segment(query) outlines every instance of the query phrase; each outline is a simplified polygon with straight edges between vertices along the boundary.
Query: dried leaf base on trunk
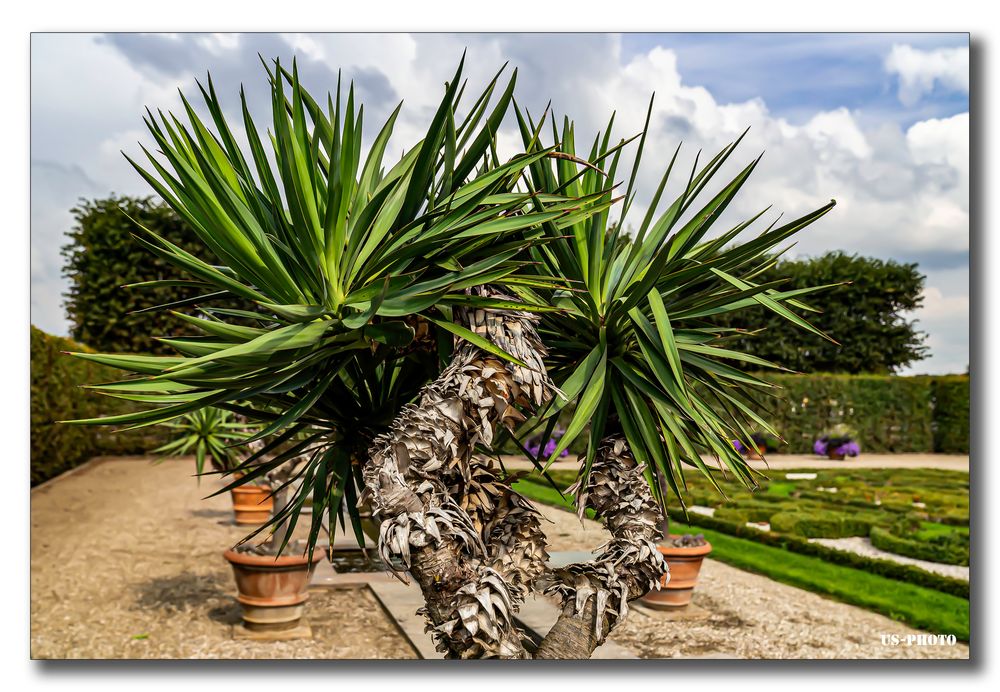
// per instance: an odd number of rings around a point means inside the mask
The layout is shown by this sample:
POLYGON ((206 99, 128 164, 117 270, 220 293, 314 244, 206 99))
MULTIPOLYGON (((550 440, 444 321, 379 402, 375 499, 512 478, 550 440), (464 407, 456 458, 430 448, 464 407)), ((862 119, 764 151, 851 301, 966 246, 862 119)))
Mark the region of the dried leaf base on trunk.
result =
MULTIPOLYGON (((417 405, 406 407, 387 432, 375 441, 364 470, 366 493, 376 518, 381 521, 379 550, 387 567, 394 558, 407 568, 421 589, 426 603, 422 610, 440 651, 452 658, 530 658, 524 635, 512 618, 539 577, 546 573, 547 554, 539 516, 529 502, 515 493, 490 464, 473 458, 477 443, 490 447, 501 427, 511 429, 525 418, 520 410, 535 410, 550 398, 553 387, 543 368, 544 349, 534 328, 531 314, 498 310, 476 310, 455 314, 473 331, 529 366, 509 363, 464 341, 457 346, 451 364, 424 390, 417 405)), ((621 438, 603 444, 586 487, 578 491, 579 506, 591 506, 606 522, 612 536, 595 560, 554 570, 550 592, 563 597, 563 613, 537 649, 538 658, 588 658, 627 611, 627 603, 657 584, 667 568, 655 547, 660 514, 642 475, 643 467, 633 460, 621 438)), ((509 298, 482 286, 474 292, 488 298, 509 298)))
POLYGON ((591 561, 573 564, 552 571, 555 582, 545 592, 561 596, 563 605, 562 615, 534 654, 536 658, 588 658, 627 614, 629 601, 640 597, 669 578, 668 568, 655 543, 661 536, 662 515, 643 476, 644 467, 633 458, 624 439, 613 436, 605 439, 599 447, 586 485, 581 478, 569 491, 576 491, 576 502, 581 519, 587 506, 593 509, 598 519, 603 519, 612 537, 591 561))

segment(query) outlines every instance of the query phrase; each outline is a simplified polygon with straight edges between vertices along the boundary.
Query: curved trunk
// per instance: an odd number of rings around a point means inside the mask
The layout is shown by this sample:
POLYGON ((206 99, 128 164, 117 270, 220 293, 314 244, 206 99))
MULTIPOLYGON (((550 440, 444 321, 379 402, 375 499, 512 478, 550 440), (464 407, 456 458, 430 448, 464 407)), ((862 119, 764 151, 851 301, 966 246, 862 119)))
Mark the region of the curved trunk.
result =
POLYGON ((667 565, 655 542, 661 537, 662 514, 644 477, 645 466, 635 461, 623 437, 611 436, 603 439, 592 465, 588 482, 584 485, 582 477, 570 490, 576 492, 576 502, 581 518, 587 507, 593 508, 613 537, 601 547, 593 560, 554 570, 555 582, 545 592, 562 597, 562 614, 536 651, 536 658, 589 658, 594 650, 627 615, 629 602, 660 586, 661 577, 668 573, 667 565))
MULTIPOLYGON (((545 352, 528 313, 496 310, 456 311, 456 319, 529 366, 525 368, 500 359, 466 342, 459 343, 449 366, 424 389, 417 404, 406 406, 386 433, 375 439, 363 472, 374 517, 381 521, 379 551, 387 566, 393 557, 403 564, 421 588, 425 601, 424 613, 438 649, 451 658, 530 658, 523 633, 512 618, 545 568, 548 557, 537 511, 502 479, 490 462, 473 457, 477 443, 491 446, 501 426, 511 429, 525 419, 520 410, 534 410, 548 400, 554 388, 544 371, 545 352)), ((625 602, 658 581, 664 564, 652 541, 660 515, 648 492, 641 496, 636 480, 645 488, 641 467, 614 443, 594 465, 590 483, 577 496, 607 518, 613 536, 596 561, 558 570, 550 592, 561 594, 569 607, 537 650, 538 657, 588 657, 626 610, 625 602), (594 484, 603 479, 618 488, 612 496, 594 484), (618 609, 615 617, 606 612, 609 601, 618 609)), ((475 294, 496 298, 508 298, 487 287, 478 287, 475 294)))
MULTIPOLYGON (((407 405, 388 431, 376 439, 364 469, 366 493, 370 494, 374 516, 382 521, 379 546, 384 562, 396 556, 409 570, 423 591, 429 623, 439 649, 451 657, 529 657, 512 617, 533 580, 544 571, 546 555, 536 512, 497 477, 490 465, 472 458, 477 444, 491 445, 500 426, 511 428, 524 419, 518 408, 532 410, 548 400, 552 386, 543 366, 544 350, 528 314, 508 311, 456 310, 456 319, 530 367, 512 365, 466 342, 459 344, 449 365, 423 392, 417 405, 407 405)), ((508 297, 481 286, 475 293, 490 297, 508 297)))

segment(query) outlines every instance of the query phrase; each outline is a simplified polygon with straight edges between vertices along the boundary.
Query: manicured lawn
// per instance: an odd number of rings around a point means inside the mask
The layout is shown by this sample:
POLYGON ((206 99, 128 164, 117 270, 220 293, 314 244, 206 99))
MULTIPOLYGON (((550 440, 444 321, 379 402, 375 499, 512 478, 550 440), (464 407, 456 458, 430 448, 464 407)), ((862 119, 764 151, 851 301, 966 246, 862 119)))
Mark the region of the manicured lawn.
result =
POLYGON ((933 522, 921 522, 921 529, 913 536, 919 540, 929 540, 938 536, 945 536, 956 533, 967 536, 970 533, 968 527, 947 525, 933 522))
MULTIPOLYGON (((938 634, 953 634, 964 641, 969 639, 969 600, 949 594, 828 562, 820 558, 799 554, 698 527, 672 522, 671 532, 702 533, 713 545, 712 558, 741 569, 758 573, 778 581, 831 597, 840 601, 875 611, 914 627, 938 634)), ((571 498, 563 497, 556 490, 533 479, 517 481, 514 488, 520 493, 537 501, 572 511, 571 498)))
POLYGON ((772 482, 767 485, 766 492, 769 495, 773 495, 781 497, 789 497, 796 488, 795 483, 785 482, 772 482))
POLYGON ((875 611, 911 626, 937 634, 952 634, 966 642, 969 637, 969 601, 952 595, 875 575, 859 570, 829 563, 819 558, 801 555, 716 532, 672 522, 672 531, 704 534, 713 547, 712 558, 741 569, 762 574, 777 581, 835 598, 840 601, 875 611))

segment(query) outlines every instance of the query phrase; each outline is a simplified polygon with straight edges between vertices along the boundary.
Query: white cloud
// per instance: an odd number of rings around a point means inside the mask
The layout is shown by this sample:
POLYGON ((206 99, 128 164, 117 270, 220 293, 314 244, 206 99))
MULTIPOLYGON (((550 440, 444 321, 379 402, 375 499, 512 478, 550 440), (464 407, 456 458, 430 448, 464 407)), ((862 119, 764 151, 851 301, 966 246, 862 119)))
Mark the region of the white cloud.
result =
POLYGON ((932 273, 922 294, 923 306, 907 317, 917 320, 917 328, 929 334, 924 344, 929 347, 929 357, 905 370, 905 374, 925 373, 940 374, 964 372, 969 365, 968 330, 970 303, 968 293, 968 273, 950 277, 946 271, 940 274, 932 273))
POLYGON ((803 127, 803 131, 816 142, 821 152, 826 149, 833 150, 841 149, 845 150, 855 157, 862 159, 869 158, 872 152, 871 148, 848 109, 840 108, 833 111, 818 113, 803 127))
MULTIPOLYGON (((718 227, 724 228, 770 204, 790 218, 803 214, 834 198, 839 202, 834 211, 801 235, 797 253, 814 254, 833 249, 883 256, 960 253, 968 249, 967 115, 916 124, 904 133, 892 122, 867 130, 846 107, 816 113, 800 127, 772 114, 760 98, 738 103, 720 103, 704 88, 685 84, 672 51, 659 48, 636 56, 627 66, 597 76, 581 95, 585 121, 600 123, 614 107, 618 113, 616 124, 623 135, 640 130, 650 91, 657 93, 642 171, 636 213, 654 189, 668 156, 682 139, 687 153, 681 157, 687 166, 700 147, 710 156, 748 127, 752 128, 728 169, 731 174, 762 150, 766 153, 759 167, 718 227)), ((590 141, 578 127, 577 141, 590 141)))
POLYGON ((240 43, 241 38, 239 34, 225 33, 212 33, 198 38, 198 43, 209 52, 216 55, 221 55, 238 47, 240 43))
POLYGON ((898 93, 899 100, 905 105, 910 106, 918 102, 922 96, 931 92, 936 83, 946 88, 969 93, 969 48, 945 48, 933 50, 920 50, 904 44, 896 44, 884 62, 887 73, 898 75, 899 82, 898 93))
POLYGON ((915 162, 922 164, 946 164, 964 175, 968 174, 969 160, 969 113, 962 113, 945 119, 931 119, 919 122, 911 126, 906 132, 907 142, 915 162))

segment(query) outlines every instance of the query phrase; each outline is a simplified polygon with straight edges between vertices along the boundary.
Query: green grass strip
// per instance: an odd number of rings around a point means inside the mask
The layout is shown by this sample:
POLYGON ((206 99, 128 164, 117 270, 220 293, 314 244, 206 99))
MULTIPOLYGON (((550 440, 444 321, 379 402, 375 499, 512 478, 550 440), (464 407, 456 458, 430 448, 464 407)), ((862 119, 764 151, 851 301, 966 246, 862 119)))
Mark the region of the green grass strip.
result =
MULTIPOLYGON (((969 601, 952 595, 875 575, 859 570, 829 563, 821 559, 798 554, 708 530, 671 521, 672 532, 702 533, 713 546, 711 558, 741 569, 763 575, 775 580, 879 613, 910 626, 938 634, 953 634, 964 642, 969 640, 969 601)), ((571 499, 561 497, 553 488, 522 480, 514 485, 517 492, 533 500, 572 511, 571 499)))

